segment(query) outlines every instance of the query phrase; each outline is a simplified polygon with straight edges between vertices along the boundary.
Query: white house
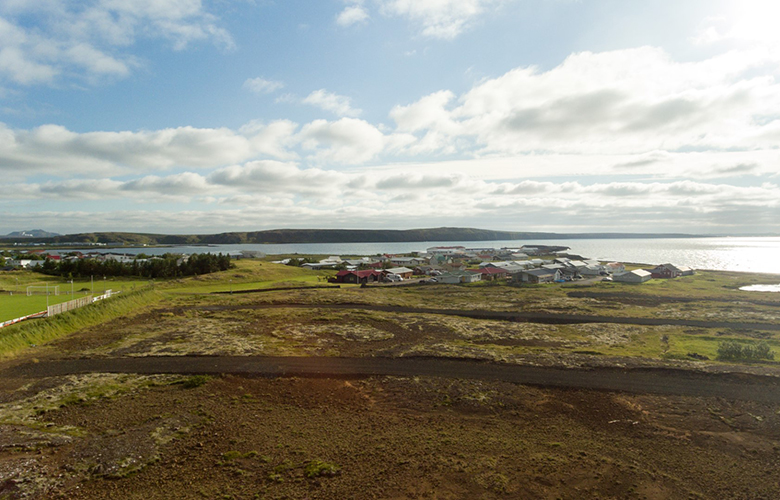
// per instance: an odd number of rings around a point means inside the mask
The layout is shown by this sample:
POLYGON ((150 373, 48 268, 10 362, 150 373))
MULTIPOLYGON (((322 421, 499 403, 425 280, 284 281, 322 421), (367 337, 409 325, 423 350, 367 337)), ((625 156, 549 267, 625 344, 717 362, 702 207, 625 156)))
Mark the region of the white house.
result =
POLYGON ((613 275, 613 281, 619 282, 632 283, 642 283, 648 281, 652 278, 652 274, 650 272, 640 269, 636 270, 619 274, 613 275))
POLYGON ((608 263, 604 266, 606 271, 612 274, 617 274, 625 272, 625 268, 624 264, 617 262, 610 262, 612 263, 608 263))
POLYGON ((467 283, 481 281, 481 273, 474 273, 467 271, 452 271, 450 272, 444 273, 437 277, 437 282, 442 283, 450 284, 467 283))
POLYGON ((540 283, 549 283, 561 280, 562 276, 560 269, 532 269, 522 271, 514 276, 522 282, 535 284, 540 283))

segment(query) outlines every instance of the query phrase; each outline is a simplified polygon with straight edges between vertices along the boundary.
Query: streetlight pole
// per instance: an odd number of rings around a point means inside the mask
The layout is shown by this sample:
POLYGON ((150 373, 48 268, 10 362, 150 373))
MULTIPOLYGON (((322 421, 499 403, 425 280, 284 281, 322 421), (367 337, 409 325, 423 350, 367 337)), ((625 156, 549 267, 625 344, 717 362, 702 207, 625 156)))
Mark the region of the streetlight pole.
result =
POLYGON ((49 294, 48 281, 46 284, 46 289, 47 307, 47 315, 48 317, 49 299, 49 294))

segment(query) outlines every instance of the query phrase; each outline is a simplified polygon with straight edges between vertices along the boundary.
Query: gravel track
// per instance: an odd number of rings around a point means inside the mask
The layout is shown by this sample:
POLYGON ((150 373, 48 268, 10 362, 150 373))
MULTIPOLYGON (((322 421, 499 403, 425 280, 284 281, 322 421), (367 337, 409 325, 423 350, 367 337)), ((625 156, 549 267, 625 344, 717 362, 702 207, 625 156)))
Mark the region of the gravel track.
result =
POLYGON ((683 370, 602 368, 598 369, 563 369, 491 363, 478 361, 431 358, 353 358, 331 357, 272 357, 264 356, 224 357, 170 356, 164 357, 67 359, 24 364, 5 370, 3 377, 37 378, 87 373, 188 374, 231 374, 272 377, 364 378, 374 376, 398 376, 405 377, 426 376, 450 378, 496 380, 545 387, 557 387, 643 393, 713 397, 769 403, 780 403, 780 378, 739 374, 707 374, 683 370))

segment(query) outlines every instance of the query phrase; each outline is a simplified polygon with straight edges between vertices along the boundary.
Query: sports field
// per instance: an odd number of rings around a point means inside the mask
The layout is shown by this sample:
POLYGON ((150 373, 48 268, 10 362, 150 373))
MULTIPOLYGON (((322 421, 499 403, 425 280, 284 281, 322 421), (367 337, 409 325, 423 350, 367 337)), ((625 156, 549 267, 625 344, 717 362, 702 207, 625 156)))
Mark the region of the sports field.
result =
POLYGON ((148 282, 144 281, 123 281, 107 279, 94 280, 94 283, 88 280, 74 281, 72 287, 70 282, 30 272, 19 273, 18 286, 16 276, 5 276, 0 285, 0 322, 9 320, 46 310, 47 304, 47 297, 40 287, 48 284, 51 292, 48 298, 48 304, 52 305, 64 302, 90 294, 94 290, 94 295, 101 295, 105 290, 122 291, 128 291, 138 287, 146 286, 148 282), (28 296, 26 288, 31 285, 37 286, 35 295, 28 296), (54 295, 54 288, 59 285, 59 295, 54 295))

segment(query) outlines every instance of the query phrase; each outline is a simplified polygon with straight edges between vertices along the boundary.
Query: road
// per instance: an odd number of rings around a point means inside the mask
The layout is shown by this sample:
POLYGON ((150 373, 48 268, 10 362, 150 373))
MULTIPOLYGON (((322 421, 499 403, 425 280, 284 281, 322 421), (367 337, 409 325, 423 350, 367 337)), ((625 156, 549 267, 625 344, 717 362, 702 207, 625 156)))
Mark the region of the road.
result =
POLYGON ((426 376, 465 379, 497 380, 534 386, 600 390, 671 395, 718 397, 735 400, 747 400, 765 403, 780 403, 780 378, 742 374, 708 374, 684 370, 662 369, 622 369, 618 368, 572 369, 525 366, 476 361, 433 358, 369 358, 313 357, 269 357, 265 356, 225 357, 172 356, 168 357, 101 358, 54 360, 23 364, 7 369, 2 373, 3 377, 37 378, 88 373, 185 374, 235 374, 249 376, 284 377, 361 378, 376 376, 398 376, 405 377, 426 376))

